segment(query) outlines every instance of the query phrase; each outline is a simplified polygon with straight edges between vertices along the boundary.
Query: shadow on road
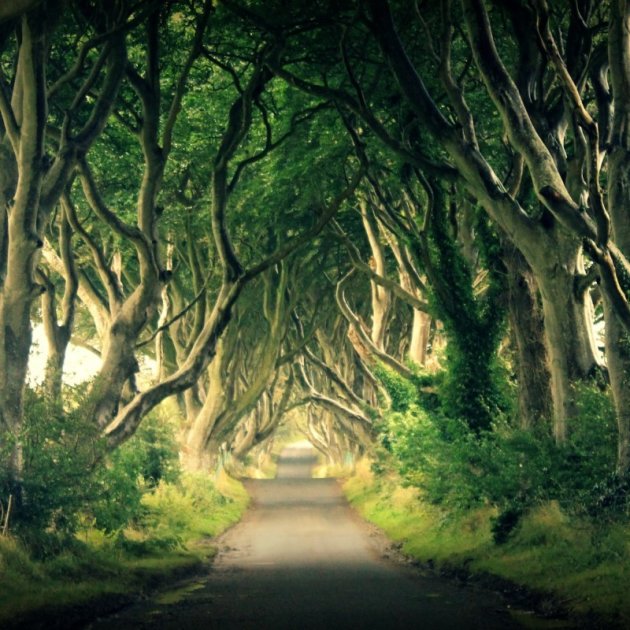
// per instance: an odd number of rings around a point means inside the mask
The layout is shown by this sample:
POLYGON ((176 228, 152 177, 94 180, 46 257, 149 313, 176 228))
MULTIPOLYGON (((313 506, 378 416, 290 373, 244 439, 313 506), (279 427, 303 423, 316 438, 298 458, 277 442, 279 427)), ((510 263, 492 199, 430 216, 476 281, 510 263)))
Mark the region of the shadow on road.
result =
POLYGON ((510 616, 508 609, 497 594, 454 585, 444 580, 426 577, 384 558, 376 536, 349 508, 335 480, 311 478, 311 469, 316 462, 311 449, 291 448, 281 454, 277 479, 248 481, 247 486, 253 497, 253 505, 242 521, 221 538, 221 550, 209 574, 191 591, 184 591, 181 597, 141 606, 92 627, 101 628, 150 627, 154 629, 235 628, 284 629, 384 628, 507 630, 520 627, 510 616))

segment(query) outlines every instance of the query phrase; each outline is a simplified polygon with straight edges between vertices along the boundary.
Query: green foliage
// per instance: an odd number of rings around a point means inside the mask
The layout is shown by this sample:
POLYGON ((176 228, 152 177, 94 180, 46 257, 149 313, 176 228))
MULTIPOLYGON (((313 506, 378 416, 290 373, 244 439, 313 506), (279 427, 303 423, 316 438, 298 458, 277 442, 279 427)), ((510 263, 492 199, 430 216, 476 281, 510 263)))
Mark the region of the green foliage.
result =
POLYGON ((374 373, 382 383, 391 399, 391 410, 394 412, 406 411, 409 407, 416 400, 418 393, 414 384, 397 373, 381 364, 378 364, 374 369, 374 373))
POLYGON ((489 356, 481 341, 476 344, 474 336, 465 335, 456 343, 449 342, 447 350, 447 369, 438 390, 441 410, 448 417, 464 420, 475 431, 490 429, 495 418, 509 411, 512 405, 512 396, 508 385, 506 372, 500 364, 493 350, 489 356))
POLYGON ((506 543, 510 535, 518 524, 523 514, 523 508, 515 506, 510 506, 504 510, 496 517, 492 521, 492 525, 491 529, 494 542, 497 544, 501 544, 506 543))
POLYGON ((92 515, 95 526, 107 533, 113 533, 122 529, 130 522, 142 516, 142 498, 149 491, 157 486, 160 481, 175 482, 179 476, 177 449, 171 427, 165 425, 156 417, 149 417, 141 426, 135 436, 112 454, 106 466, 96 471, 94 480, 98 490, 86 506, 87 512, 92 515))
MULTIPOLYGON (((544 502, 523 513, 516 529, 510 527, 509 521, 517 515, 497 517, 497 510, 491 506, 454 512, 427 503, 419 492, 400 489, 400 480, 395 477, 376 477, 365 475, 360 465, 355 475, 344 484, 344 492, 362 515, 382 528, 391 539, 400 543, 404 553, 432 567, 497 576, 535 591, 550 593, 572 612, 608 615, 612 623, 601 622, 601 627, 630 627, 630 603, 627 596, 627 585, 630 578, 630 532, 626 521, 611 523, 597 523, 563 509, 557 501, 544 502), (497 545, 491 542, 501 529, 510 531, 503 544, 497 545)), ((533 627, 530 615, 525 620, 525 627, 533 627)))
POLYGON ((76 606, 98 601, 100 605, 109 594, 115 595, 112 599, 116 607, 129 596, 152 588, 161 583, 171 583, 185 572, 199 567, 201 560, 213 554, 216 549, 205 541, 198 541, 200 536, 217 534, 239 519, 248 503, 248 496, 240 483, 222 476, 215 483, 206 478, 181 476, 178 481, 169 484, 163 478, 155 491, 144 494, 142 515, 133 526, 115 537, 106 537, 93 528, 81 533, 81 539, 69 538, 55 556, 38 557, 17 538, 0 536, 0 626, 7 624, 30 627, 29 622, 20 625, 21 615, 39 610, 49 611, 53 609, 58 616, 66 605, 76 612, 76 606))
MULTIPOLYGON (((525 510, 538 503, 555 499, 568 509, 593 512, 602 508, 609 495, 604 492, 600 480, 606 478, 615 461, 614 412, 608 396, 593 387, 583 386, 577 393, 579 415, 572 420, 570 437, 567 445, 557 446, 550 435, 514 427, 501 418, 496 421, 492 431, 479 435, 462 421, 427 411, 416 405, 410 405, 405 411, 393 412, 386 419, 383 438, 394 456, 399 472, 411 485, 421 488, 429 502, 459 511, 485 505, 496 506, 500 511, 494 523, 495 541, 504 542, 525 510)), ((609 494, 612 498, 623 494, 624 489, 613 485, 609 494)))
POLYGON ((237 521, 247 503, 247 495, 233 485, 230 489, 222 488, 220 483, 213 482, 207 475, 185 474, 175 483, 161 482, 153 492, 144 496, 142 500, 143 514, 137 525, 149 540, 169 541, 175 545, 189 539, 214 536, 229 523, 237 521))
POLYGON ((594 485, 587 496, 586 511, 591 517, 603 520, 617 519, 621 516, 628 516, 630 513, 630 478, 621 476, 616 473, 612 473, 599 482, 594 485))
MULTIPOLYGON (((140 514, 142 496, 162 481, 177 481, 178 475, 177 450, 172 428, 156 417, 149 417, 130 441, 110 455, 101 440, 98 429, 84 413, 86 384, 68 392, 68 410, 48 402, 38 391, 27 389, 25 399, 26 421, 22 438, 25 460, 23 478, 24 502, 12 524, 18 533, 41 555, 50 555, 59 552, 83 523, 90 522, 107 533, 115 533, 140 514)), ((0 489, 5 497, 7 470, 0 463, 0 489)))
POLYGON ((431 283, 430 300, 435 313, 442 322, 448 342, 447 353, 447 373, 442 388, 442 407, 448 416, 464 420, 475 432, 489 429, 496 415, 507 410, 510 404, 501 383, 506 379, 497 361, 496 352, 505 321, 505 307, 500 299, 505 289, 505 274, 501 260, 498 239, 485 220, 478 220, 480 258, 488 271, 486 289, 478 296, 473 289, 473 275, 470 266, 460 251, 460 247, 450 229, 447 210, 449 199, 437 183, 434 187, 436 200, 429 226, 429 249, 425 256, 426 271, 431 283))
POLYGON ((79 512, 92 498, 95 490, 92 473, 97 461, 105 455, 96 427, 81 413, 79 401, 84 397, 84 387, 71 391, 70 410, 64 411, 57 405, 51 404, 38 391, 27 389, 25 397, 25 424, 21 439, 24 446, 24 465, 23 480, 24 504, 19 511, 19 520, 15 523, 21 534, 41 546, 43 552, 47 552, 56 535, 62 538, 74 532, 78 526, 79 512))

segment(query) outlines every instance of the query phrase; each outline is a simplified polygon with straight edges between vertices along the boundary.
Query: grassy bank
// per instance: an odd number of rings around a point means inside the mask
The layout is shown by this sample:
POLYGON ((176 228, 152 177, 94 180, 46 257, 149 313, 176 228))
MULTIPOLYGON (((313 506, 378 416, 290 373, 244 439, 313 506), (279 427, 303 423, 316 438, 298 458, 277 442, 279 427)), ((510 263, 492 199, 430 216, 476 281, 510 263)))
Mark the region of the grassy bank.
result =
POLYGON ((592 613, 607 620, 609 627, 630 627, 630 601, 627 596, 627 588, 630 583, 630 527, 614 523, 596 523, 569 516, 554 502, 542 504, 528 513, 505 544, 497 545, 492 540, 491 524, 496 512, 488 507, 460 513, 446 512, 423 501, 417 489, 402 487, 400 479, 395 476, 374 476, 367 462, 361 462, 353 475, 344 482, 344 490, 350 501, 365 518, 382 528, 392 540, 401 543, 403 552, 438 570, 463 569, 471 573, 490 574, 539 592, 550 593, 554 600, 571 614, 582 616, 592 613))
POLYGON ((183 476, 177 483, 162 483, 152 492, 143 497, 141 515, 122 531, 107 536, 88 526, 54 550, 28 551, 16 538, 0 537, 0 627, 23 626, 35 627, 40 621, 47 627, 70 627, 101 612, 112 610, 130 601, 138 594, 198 570, 215 553, 212 538, 240 519, 247 506, 249 498, 242 484, 222 473, 213 483, 208 477, 183 476))

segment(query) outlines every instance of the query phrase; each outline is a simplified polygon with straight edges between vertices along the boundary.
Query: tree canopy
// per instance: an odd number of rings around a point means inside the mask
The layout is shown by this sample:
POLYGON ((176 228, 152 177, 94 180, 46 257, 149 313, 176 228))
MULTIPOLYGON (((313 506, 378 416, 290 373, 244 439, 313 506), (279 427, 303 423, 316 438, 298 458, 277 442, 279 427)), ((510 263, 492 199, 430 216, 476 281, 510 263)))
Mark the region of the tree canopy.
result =
POLYGON ((281 425, 291 420, 328 459, 340 460, 348 453, 389 453, 413 479, 437 461, 455 466, 458 447, 493 462, 486 445, 509 434, 507 471, 535 442, 564 470, 571 465, 571 447, 584 437, 583 392, 592 387, 613 401, 617 428, 605 425, 607 444, 616 442, 616 453, 592 468, 589 484, 608 482, 616 493, 630 475, 630 30, 630 7, 624 0, 536 2, 493 0, 260 2, 235 0, 54 0, 15 0, 0 9, 0 497, 15 496, 17 515, 28 513, 32 456, 33 395, 51 418, 79 412, 91 429, 77 429, 77 439, 99 446, 76 461, 88 471, 102 467, 164 400, 174 400, 179 457, 187 469, 209 471, 221 457, 243 458, 269 441, 281 425), (101 368, 78 396, 63 384, 63 369, 70 344, 85 346, 100 357, 101 368), (45 383, 34 393, 26 384, 33 325, 42 323, 48 343, 45 383), (139 379, 140 364, 150 361, 152 376, 139 379))

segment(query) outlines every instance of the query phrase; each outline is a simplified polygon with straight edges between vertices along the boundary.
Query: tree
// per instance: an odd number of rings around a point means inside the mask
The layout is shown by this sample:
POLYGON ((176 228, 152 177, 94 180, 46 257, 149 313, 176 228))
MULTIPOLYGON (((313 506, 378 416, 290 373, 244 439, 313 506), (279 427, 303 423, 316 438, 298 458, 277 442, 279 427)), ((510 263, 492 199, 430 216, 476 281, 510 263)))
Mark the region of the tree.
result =
POLYGON ((35 274, 51 213, 59 200, 79 159, 85 155, 105 125, 122 80, 126 56, 123 28, 133 16, 128 10, 117 11, 107 3, 98 4, 86 14, 79 13, 75 27, 84 31, 78 55, 64 58, 64 65, 51 86, 47 82, 47 69, 57 41, 53 37, 59 13, 58 2, 28 5, 30 10, 17 17, 16 38, 10 42, 4 39, 3 72, 0 88, 0 112, 2 116, 2 185, 0 205, 3 211, 0 259, 0 424, 13 443, 9 464, 11 489, 19 506, 21 501, 23 397, 31 335, 30 309, 33 303, 47 288, 36 283, 35 274), (96 44, 103 44, 100 53, 95 52, 96 44), (56 103, 62 112, 57 117, 56 103), (85 31, 88 19, 92 23, 85 31))

